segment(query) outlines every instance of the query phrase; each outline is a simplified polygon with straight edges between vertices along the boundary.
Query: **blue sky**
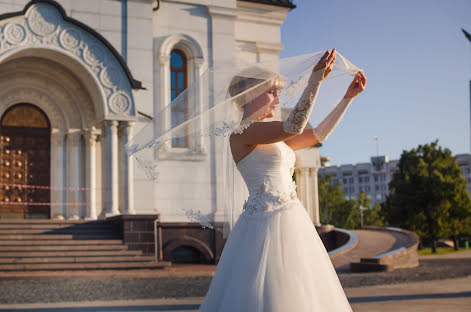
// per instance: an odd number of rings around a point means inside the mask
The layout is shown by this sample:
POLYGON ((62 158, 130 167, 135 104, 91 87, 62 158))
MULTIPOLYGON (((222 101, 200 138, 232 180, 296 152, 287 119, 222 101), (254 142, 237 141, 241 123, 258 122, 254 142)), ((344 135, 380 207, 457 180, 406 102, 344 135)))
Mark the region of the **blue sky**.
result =
POLYGON ((324 144, 321 150, 322 155, 332 157, 331 165, 368 162, 371 156, 376 156, 375 134, 379 137, 379 155, 388 155, 389 159, 398 159, 403 151, 438 139, 441 146, 449 148, 453 154, 470 153, 470 97, 469 82, 471 78, 471 44, 463 35, 461 27, 471 32, 471 0, 323 0, 294 0, 297 8, 289 12, 282 28, 283 57, 335 48, 356 65, 364 70, 368 79, 366 90, 352 104, 341 123, 324 144))

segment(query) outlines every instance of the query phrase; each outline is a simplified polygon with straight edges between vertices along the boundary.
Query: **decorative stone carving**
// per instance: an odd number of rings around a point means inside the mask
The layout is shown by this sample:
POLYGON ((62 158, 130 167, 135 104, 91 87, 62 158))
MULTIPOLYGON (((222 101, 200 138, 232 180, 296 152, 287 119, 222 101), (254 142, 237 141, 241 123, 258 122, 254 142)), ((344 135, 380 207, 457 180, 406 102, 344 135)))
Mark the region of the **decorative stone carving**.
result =
POLYGON ((73 50, 77 48, 80 44, 81 37, 79 32, 73 29, 65 29, 61 32, 60 37, 60 42, 63 48, 67 49, 68 50, 73 50))
POLYGON ((134 119, 136 112, 131 85, 125 71, 119 61, 110 49, 91 33, 80 27, 64 20, 61 13, 54 5, 39 2, 31 5, 25 15, 0 21, 0 56, 4 57, 15 52, 19 49, 50 46, 57 51, 58 49, 76 59, 80 59, 82 66, 87 67, 96 78, 99 87, 106 96, 103 101, 106 105, 103 109, 104 117, 121 117, 125 119, 134 119))
POLYGON ((26 33, 25 29, 21 25, 14 23, 5 26, 4 32, 6 40, 10 43, 13 44, 18 44, 22 43, 25 39, 26 37, 26 33))
POLYGON ((100 79, 103 84, 109 88, 113 88, 114 85, 119 85, 120 83, 120 77, 119 72, 116 68, 112 67, 108 68, 103 68, 103 69, 100 74, 100 79))
POLYGON ((60 65, 46 59, 30 58, 25 58, 12 61, 2 66, 2 70, 0 74, 0 89, 9 89, 13 87, 11 81, 15 81, 14 86, 19 88, 24 87, 31 89, 33 88, 45 93, 59 106, 68 120, 67 126, 73 128, 87 128, 95 122, 101 117, 102 108, 98 103, 94 104, 83 84, 69 71, 65 69, 60 65))
POLYGON ((31 30, 36 34, 40 36, 46 36, 52 34, 56 29, 62 18, 61 14, 54 8, 49 5, 45 4, 39 4, 32 6, 27 14, 27 18, 28 24, 31 30))
POLYGON ((88 64, 95 67, 104 56, 104 52, 99 45, 95 44, 88 46, 85 47, 83 54, 84 59, 88 64))
POLYGON ((130 104, 130 100, 126 94, 122 92, 118 92, 113 94, 110 98, 110 109, 117 114, 126 112, 129 108, 130 104))

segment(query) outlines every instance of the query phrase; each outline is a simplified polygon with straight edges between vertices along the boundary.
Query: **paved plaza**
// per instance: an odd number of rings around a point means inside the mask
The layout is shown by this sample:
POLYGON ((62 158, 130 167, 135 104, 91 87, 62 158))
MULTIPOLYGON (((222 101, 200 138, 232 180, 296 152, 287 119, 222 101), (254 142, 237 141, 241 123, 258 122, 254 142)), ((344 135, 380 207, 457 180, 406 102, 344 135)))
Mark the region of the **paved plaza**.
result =
MULTIPOLYGON (((93 311, 197 311, 210 283, 215 266, 207 265, 176 265, 164 270, 59 272, 13 273, 0 275, 0 311, 24 311, 35 312, 52 311, 56 312, 93 311)), ((397 270, 390 272, 364 273, 339 273, 339 277, 354 311, 471 311, 471 250, 444 255, 420 256, 420 266, 416 268, 397 270)))
MULTIPOLYGON (((461 278, 400 284, 363 287, 347 288, 345 290, 354 311, 379 311, 384 312, 395 311, 451 311, 471 311, 471 277, 461 278)), ((0 311, 14 311, 41 312, 45 311, 64 312, 81 312, 94 311, 98 312, 113 311, 172 311, 176 312, 197 311, 203 297, 191 297, 189 298, 182 298, 131 300, 119 300, 84 302, 19 304, 15 305, 0 305, 0 311)))

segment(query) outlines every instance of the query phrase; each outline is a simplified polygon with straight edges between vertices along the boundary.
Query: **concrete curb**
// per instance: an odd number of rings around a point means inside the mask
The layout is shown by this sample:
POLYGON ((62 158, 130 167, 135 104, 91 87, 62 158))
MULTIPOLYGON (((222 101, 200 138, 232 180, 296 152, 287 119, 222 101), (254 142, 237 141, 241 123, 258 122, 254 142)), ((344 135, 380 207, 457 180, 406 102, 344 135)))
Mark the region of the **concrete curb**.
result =
POLYGON ((359 241, 358 238, 357 234, 351 231, 339 228, 335 228, 335 231, 338 231, 348 235, 349 237, 349 241, 348 239, 347 243, 340 247, 332 250, 328 252, 329 256, 331 260, 336 257, 345 253, 351 250, 357 246, 359 241))
POLYGON ((419 238, 416 233, 399 228, 393 227, 365 226, 361 229, 376 231, 387 231, 407 236, 408 240, 406 246, 402 246, 393 250, 368 258, 363 258, 358 262, 352 262, 350 265, 351 272, 364 272, 385 271, 389 271, 401 268, 411 268, 419 266, 419 261, 417 249, 419 242, 419 238))

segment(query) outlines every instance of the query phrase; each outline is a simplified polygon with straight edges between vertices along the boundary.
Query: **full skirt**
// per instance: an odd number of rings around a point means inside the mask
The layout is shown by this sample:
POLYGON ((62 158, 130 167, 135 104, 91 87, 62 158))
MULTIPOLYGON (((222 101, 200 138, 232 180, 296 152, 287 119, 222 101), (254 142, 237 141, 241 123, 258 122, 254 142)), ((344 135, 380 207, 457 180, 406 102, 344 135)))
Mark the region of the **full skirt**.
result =
POLYGON ((205 298, 199 308, 199 312, 280 312, 293 311, 302 312, 325 311, 352 311, 346 296, 327 252, 314 226, 302 204, 298 200, 288 209, 282 209, 262 216, 249 214, 247 211, 241 214, 227 240, 205 298))

